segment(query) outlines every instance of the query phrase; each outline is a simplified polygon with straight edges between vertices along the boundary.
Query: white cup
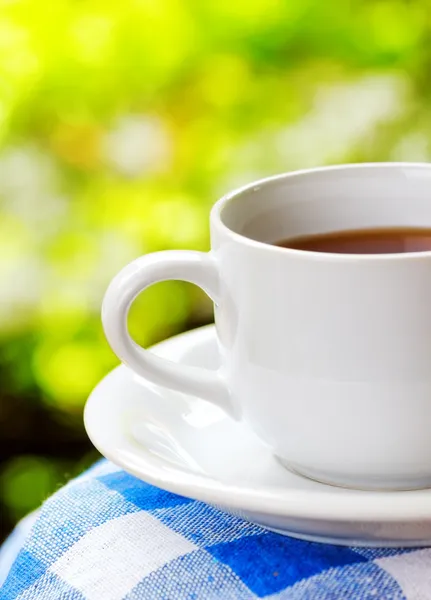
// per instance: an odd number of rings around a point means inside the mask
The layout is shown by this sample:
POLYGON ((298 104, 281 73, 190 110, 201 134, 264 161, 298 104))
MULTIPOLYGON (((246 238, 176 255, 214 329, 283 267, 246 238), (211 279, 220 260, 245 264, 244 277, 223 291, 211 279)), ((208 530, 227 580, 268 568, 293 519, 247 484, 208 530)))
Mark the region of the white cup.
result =
POLYGON ((409 489, 431 486, 431 252, 369 255, 318 253, 277 247, 270 244, 290 237, 340 230, 381 227, 412 226, 431 227, 431 165, 407 163, 349 165, 308 170, 262 180, 225 196, 214 206, 210 217, 212 249, 208 254, 191 251, 169 251, 142 256, 123 269, 111 282, 104 300, 102 314, 107 339, 120 359, 137 373, 152 382, 202 398, 224 409, 229 415, 245 421, 287 467, 316 480, 342 486, 373 489, 409 489), (128 335, 127 314, 132 300, 148 286, 167 279, 180 279, 200 285, 213 299, 222 366, 218 373, 168 362, 139 347, 128 335))

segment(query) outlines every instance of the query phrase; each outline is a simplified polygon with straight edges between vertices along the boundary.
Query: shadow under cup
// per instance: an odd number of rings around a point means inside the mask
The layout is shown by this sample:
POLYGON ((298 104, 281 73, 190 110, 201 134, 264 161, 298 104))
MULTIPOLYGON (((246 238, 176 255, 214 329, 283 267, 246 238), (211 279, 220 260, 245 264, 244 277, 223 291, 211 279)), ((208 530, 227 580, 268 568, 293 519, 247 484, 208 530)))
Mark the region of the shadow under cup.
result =
POLYGON ((287 238, 347 230, 405 227, 431 227, 431 165, 390 163, 334 167, 294 173, 255 183, 222 199, 212 210, 212 247, 220 272, 221 292, 215 311, 224 374, 243 418, 287 468, 322 482, 355 488, 404 490, 431 486, 431 263, 431 252, 367 255, 318 253, 282 248, 271 245, 287 238))

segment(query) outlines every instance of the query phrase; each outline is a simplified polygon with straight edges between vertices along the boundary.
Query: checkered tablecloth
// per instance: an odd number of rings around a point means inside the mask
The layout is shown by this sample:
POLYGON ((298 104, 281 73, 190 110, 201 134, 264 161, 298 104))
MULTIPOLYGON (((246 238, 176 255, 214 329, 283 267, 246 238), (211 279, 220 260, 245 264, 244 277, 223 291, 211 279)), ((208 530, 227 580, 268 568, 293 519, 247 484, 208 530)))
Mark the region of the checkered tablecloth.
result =
POLYGON ((275 534, 199 502, 169 493, 139 481, 105 460, 47 499, 39 512, 22 523, 0 552, 0 600, 7 600, 248 600, 253 598, 308 600, 372 600, 422 600, 431 598, 431 549, 410 550, 350 548, 304 542, 275 534))

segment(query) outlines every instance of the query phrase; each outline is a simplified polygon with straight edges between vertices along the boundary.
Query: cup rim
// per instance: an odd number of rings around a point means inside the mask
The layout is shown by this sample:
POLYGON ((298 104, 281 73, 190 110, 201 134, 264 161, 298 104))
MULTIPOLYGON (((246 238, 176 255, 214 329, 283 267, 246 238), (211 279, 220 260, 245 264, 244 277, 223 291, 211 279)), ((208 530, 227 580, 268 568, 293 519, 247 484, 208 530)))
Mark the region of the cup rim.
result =
POLYGON ((236 232, 226 225, 222 218, 222 214, 227 205, 245 193, 251 191, 256 191, 262 187, 272 186, 288 179, 318 173, 335 171, 384 169, 393 170, 410 168, 427 170, 431 171, 431 163, 421 162, 404 162, 377 162, 349 163, 301 169, 265 177, 237 188, 221 197, 213 206, 210 213, 210 219, 219 231, 230 237, 234 241, 254 249, 285 256, 289 255, 297 258, 336 262, 356 262, 360 261, 379 262, 407 260, 422 260, 431 258, 431 250, 411 252, 380 254, 350 254, 327 252, 320 252, 282 247, 250 238, 245 235, 236 232))

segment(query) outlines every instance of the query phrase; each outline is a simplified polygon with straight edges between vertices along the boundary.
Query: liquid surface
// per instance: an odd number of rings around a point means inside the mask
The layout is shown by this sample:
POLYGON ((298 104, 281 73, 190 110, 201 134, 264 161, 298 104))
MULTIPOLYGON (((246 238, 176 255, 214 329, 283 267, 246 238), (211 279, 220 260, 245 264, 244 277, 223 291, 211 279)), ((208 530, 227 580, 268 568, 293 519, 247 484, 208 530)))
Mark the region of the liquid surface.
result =
POLYGON ((431 228, 404 227, 402 228, 391 228, 365 229, 342 231, 292 238, 278 242, 273 245, 300 250, 327 253, 350 254, 386 254, 431 251, 431 228))

